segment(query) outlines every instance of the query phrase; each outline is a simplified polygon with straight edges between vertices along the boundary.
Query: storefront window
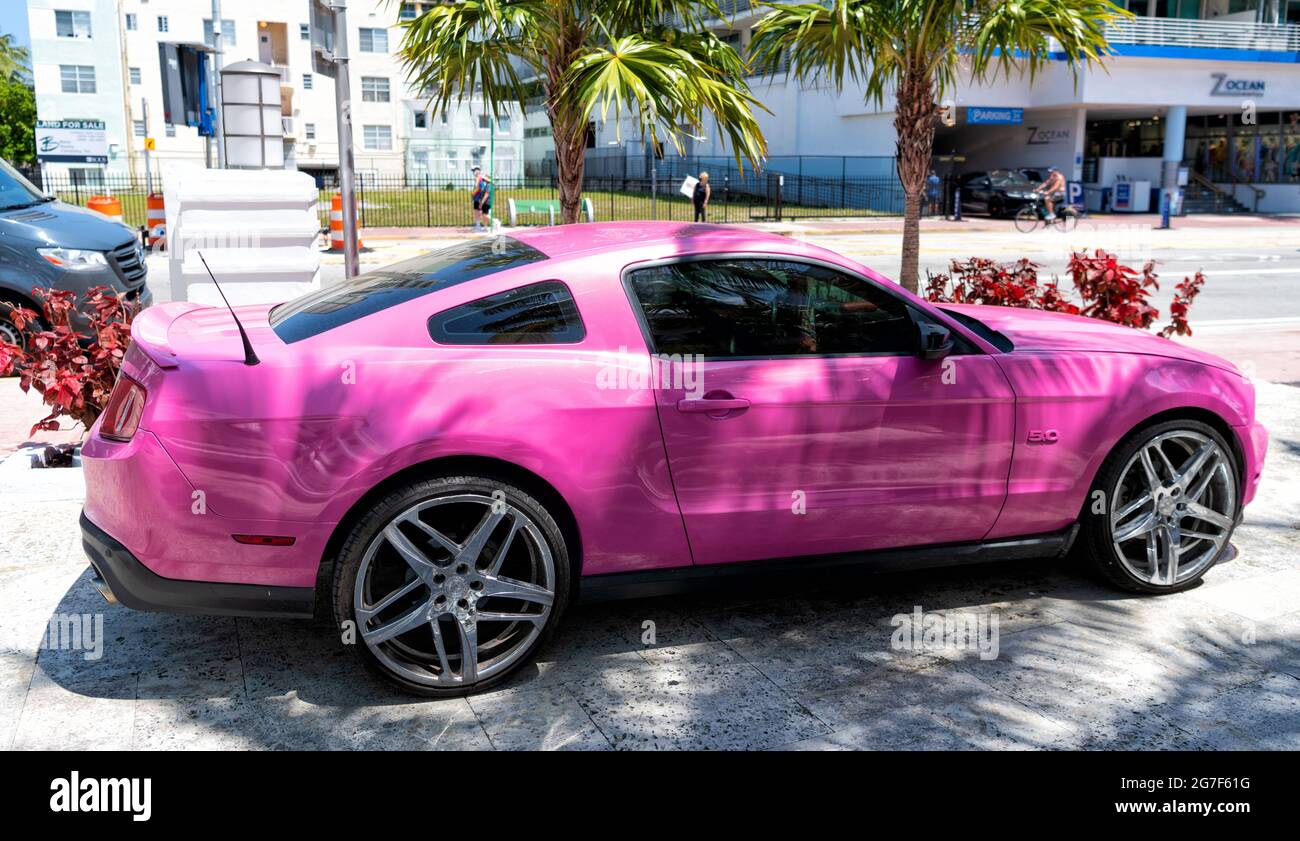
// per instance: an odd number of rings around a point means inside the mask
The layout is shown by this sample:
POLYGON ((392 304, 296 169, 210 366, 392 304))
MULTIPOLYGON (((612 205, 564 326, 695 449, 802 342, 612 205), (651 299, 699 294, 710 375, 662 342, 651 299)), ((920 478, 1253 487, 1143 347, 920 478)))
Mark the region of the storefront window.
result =
POLYGON ((1261 114, 1261 120, 1258 130, 1258 159, 1257 180, 1272 183, 1277 182, 1281 173, 1282 153, 1280 134, 1279 114, 1275 113, 1261 114))
POLYGON ((1282 143, 1283 147, 1281 169, 1281 180, 1292 183, 1300 182, 1300 112, 1291 112, 1282 114, 1282 143))

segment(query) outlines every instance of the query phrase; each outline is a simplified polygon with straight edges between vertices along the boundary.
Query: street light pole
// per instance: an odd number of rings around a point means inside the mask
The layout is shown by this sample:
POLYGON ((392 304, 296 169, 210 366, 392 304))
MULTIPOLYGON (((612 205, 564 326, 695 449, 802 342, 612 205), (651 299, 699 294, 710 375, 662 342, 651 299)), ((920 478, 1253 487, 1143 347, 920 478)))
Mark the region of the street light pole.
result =
POLYGON ((151 163, 150 144, 151 140, 148 97, 141 97, 142 115, 145 131, 144 163, 145 173, 146 195, 150 196, 154 193, 151 163))
POLYGON ((347 43, 346 0, 334 0, 332 6, 334 10, 335 30, 334 51, 333 55, 336 71, 336 105, 338 121, 338 132, 340 187, 344 234, 344 260, 345 278, 351 278, 359 274, 356 201, 354 186, 354 170, 350 90, 349 59, 347 43))
POLYGON ((223 128, 221 66, 223 61, 221 13, 220 0, 212 0, 213 59, 212 69, 215 112, 214 127, 214 140, 216 148, 217 169, 224 169, 226 165, 223 128))

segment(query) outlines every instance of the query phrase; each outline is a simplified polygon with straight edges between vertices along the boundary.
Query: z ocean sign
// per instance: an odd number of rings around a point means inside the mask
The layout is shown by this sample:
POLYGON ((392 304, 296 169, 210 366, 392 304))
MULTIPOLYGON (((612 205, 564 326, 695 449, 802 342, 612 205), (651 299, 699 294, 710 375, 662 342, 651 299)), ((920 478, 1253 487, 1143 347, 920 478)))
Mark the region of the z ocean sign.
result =
POLYGON ((1023 108, 1001 108, 967 107, 967 124, 1003 125, 1020 125, 1023 121, 1023 108))
POLYGON ((38 160, 44 162, 107 164, 108 160, 107 136, 105 122, 97 120, 58 120, 54 121, 37 121, 35 131, 35 141, 38 160))
POLYGON ((1226 73, 1211 73, 1214 84, 1209 95, 1230 97, 1247 96, 1258 96, 1264 94, 1266 85, 1264 80, 1253 79, 1231 78, 1226 73))

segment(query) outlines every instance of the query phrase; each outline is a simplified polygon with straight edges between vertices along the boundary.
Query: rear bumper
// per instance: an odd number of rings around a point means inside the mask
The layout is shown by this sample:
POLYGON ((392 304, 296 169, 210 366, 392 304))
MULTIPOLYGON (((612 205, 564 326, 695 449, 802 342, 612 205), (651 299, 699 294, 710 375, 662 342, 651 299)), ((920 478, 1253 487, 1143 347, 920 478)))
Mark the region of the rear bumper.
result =
POLYGON ((203 614, 239 616, 312 617, 314 605, 314 588, 251 585, 178 580, 161 577, 149 570, 119 542, 89 520, 83 512, 80 518, 83 547, 97 575, 95 586, 107 600, 136 610, 185 614, 203 614))

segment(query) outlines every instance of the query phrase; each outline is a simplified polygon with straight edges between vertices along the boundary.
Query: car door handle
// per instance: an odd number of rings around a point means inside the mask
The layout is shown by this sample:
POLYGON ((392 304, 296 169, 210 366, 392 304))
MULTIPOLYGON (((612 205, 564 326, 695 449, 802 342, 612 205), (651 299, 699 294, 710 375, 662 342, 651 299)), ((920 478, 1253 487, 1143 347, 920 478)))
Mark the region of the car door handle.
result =
POLYGON ((750 405, 750 401, 742 398, 735 398, 729 395, 725 396, 706 396, 702 398, 684 398, 679 400, 677 404, 678 410, 685 413, 706 413, 712 415, 719 415, 747 409, 750 405))

